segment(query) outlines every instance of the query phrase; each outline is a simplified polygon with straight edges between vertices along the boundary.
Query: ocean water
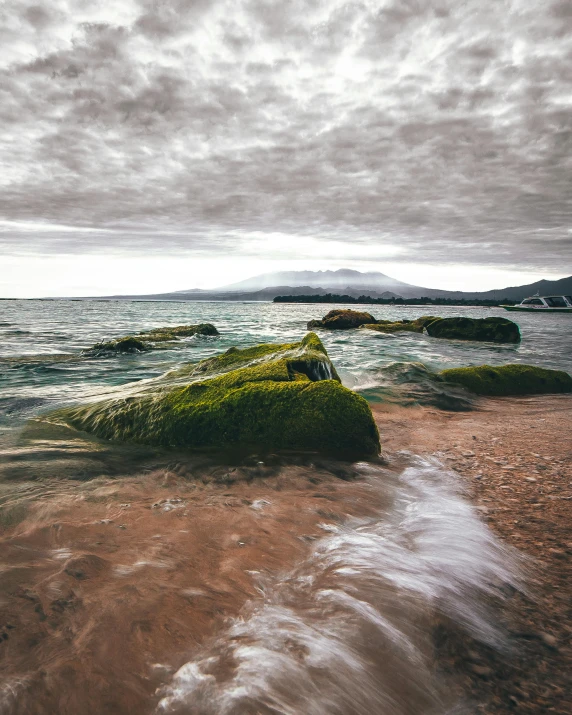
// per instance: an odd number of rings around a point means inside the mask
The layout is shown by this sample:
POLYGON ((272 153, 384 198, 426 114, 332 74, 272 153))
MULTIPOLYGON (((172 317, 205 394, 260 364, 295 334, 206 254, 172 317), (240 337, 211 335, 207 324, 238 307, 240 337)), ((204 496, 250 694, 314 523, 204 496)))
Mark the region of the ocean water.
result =
MULTIPOLYGON (((201 302, 46 301, 15 301, 0 301, 0 429, 15 427, 30 418, 54 408, 86 400, 105 388, 156 376, 184 363, 195 362, 235 346, 241 348, 264 342, 287 342, 300 340, 306 332, 306 323, 339 306, 259 303, 201 302), (210 321, 219 329, 220 337, 193 337, 183 341, 173 349, 113 357, 85 357, 80 353, 97 342, 158 327, 191 324, 210 321)), ((450 307, 404 307, 370 306, 365 308, 378 318, 391 319, 414 318, 429 313, 444 317, 455 315, 475 317, 498 316, 509 317, 520 325, 523 339, 519 346, 435 339, 424 335, 404 333, 386 335, 370 331, 319 332, 345 386, 362 392, 366 398, 377 399, 376 388, 386 386, 397 379, 395 370, 387 369, 391 364, 420 362, 432 370, 469 365, 519 362, 572 371, 572 322, 569 315, 509 314, 501 309, 450 307)))
MULTIPOLYGON (((28 425, 30 419, 58 407, 89 400, 112 387, 146 379, 237 346, 301 340, 309 322, 337 306, 257 303, 200 303, 73 301, 0 301, 0 570, 12 578, 0 596, 10 602, 20 592, 55 605, 82 602, 64 594, 61 558, 118 562, 86 582, 93 595, 68 616, 50 610, 54 629, 61 620, 67 639, 46 634, 39 669, 33 650, 15 651, 0 678, 0 711, 9 715, 113 713, 225 715, 455 715, 478 713, 455 679, 440 672, 434 632, 444 624, 450 636, 471 639, 510 657, 510 644, 498 618, 498 608, 514 589, 526 589, 524 567, 517 553, 500 542, 467 499, 460 478, 435 459, 408 453, 386 454, 386 462, 353 464, 355 481, 338 479, 340 464, 333 464, 329 477, 344 487, 326 494, 335 515, 319 509, 313 488, 324 479, 324 466, 286 462, 264 481, 254 465, 229 471, 251 470, 242 481, 205 482, 190 455, 156 455, 138 448, 92 441, 68 429, 61 435, 28 425), (259 596, 248 599, 237 618, 226 618, 205 642, 176 642, 157 657, 158 641, 124 638, 121 663, 110 662, 101 641, 113 637, 113 624, 137 635, 148 614, 162 608, 162 618, 187 618, 189 583, 174 584, 193 564, 190 558, 221 552, 226 569, 217 574, 214 587, 198 568, 194 593, 207 594, 221 614, 225 612, 225 593, 232 593, 236 546, 253 549, 257 525, 280 545, 289 532, 308 546, 300 560, 284 569, 268 569, 262 556, 248 572, 259 596), (168 349, 108 357, 87 356, 81 352, 98 342, 157 327, 212 322, 221 333, 216 337, 193 336, 168 349), (287 509, 293 493, 301 500, 295 513, 317 514, 322 535, 308 541, 287 509), (198 514, 220 503, 219 522, 202 542, 198 514), (106 625, 98 609, 101 602, 117 614, 107 634, 84 638, 94 623, 106 625), (159 521, 154 501, 161 499, 180 516, 159 521), (252 526, 243 543, 237 513, 252 526), (69 679, 69 662, 77 663, 76 682, 69 679), (367 509, 351 512, 360 494, 367 509), (170 593, 172 609, 165 610, 164 593, 170 593), (133 607, 121 607, 137 592, 133 607)), ((389 335, 363 330, 319 333, 344 383, 373 402, 391 395, 405 381, 421 385, 434 370, 466 365, 521 362, 572 371, 571 316, 515 314, 523 339, 519 346, 444 340, 408 333, 389 335)), ((370 306, 376 318, 414 318, 429 312, 425 308, 370 306)), ((435 315, 508 316, 502 309, 434 308, 435 315)), ((460 397, 449 393, 437 406, 459 405, 460 397)), ((36 633, 37 608, 22 633, 36 633)), ((23 612, 20 599, 14 607, 14 620, 23 612)), ((409 402, 432 394, 417 390, 409 402)), ((157 624, 150 617, 145 634, 157 624)))

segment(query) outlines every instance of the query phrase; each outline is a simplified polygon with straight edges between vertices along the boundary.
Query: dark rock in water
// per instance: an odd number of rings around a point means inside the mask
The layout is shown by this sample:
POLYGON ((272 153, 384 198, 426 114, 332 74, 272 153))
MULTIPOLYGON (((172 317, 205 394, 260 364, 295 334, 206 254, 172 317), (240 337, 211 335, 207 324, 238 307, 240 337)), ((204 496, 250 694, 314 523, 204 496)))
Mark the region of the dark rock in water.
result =
POLYGON ((378 386, 364 390, 361 394, 371 403, 382 402, 396 403, 403 406, 425 405, 448 411, 469 411, 473 409, 474 397, 461 386, 447 383, 440 375, 432 371, 420 362, 395 362, 381 369, 377 374, 376 379, 378 386))
POLYGON ((445 381, 461 385, 478 395, 499 396, 558 393, 572 393, 572 377, 566 372, 519 364, 509 364, 495 367, 487 365, 472 367, 449 369, 439 373, 445 381))
POLYGON ((182 337, 187 337, 195 335, 210 336, 218 336, 219 333, 215 326, 209 323, 203 323, 203 324, 183 326, 167 327, 158 328, 145 332, 139 333, 138 337, 142 340, 156 343, 161 342, 175 341, 182 337))
POLYGON ((413 320, 406 319, 399 321, 379 320, 372 324, 364 324, 359 327, 384 333, 392 333, 404 331, 409 332, 422 333, 425 327, 430 323, 440 319, 433 316, 423 316, 413 320))
POLYGON ((218 336, 219 332, 214 325, 207 323, 195 325, 168 327, 163 327, 140 333, 134 336, 127 336, 105 342, 98 343, 91 348, 84 351, 84 354, 93 356, 118 353, 132 353, 150 350, 160 344, 175 343, 181 338, 195 335, 210 336, 218 336))
POLYGON ((319 338, 311 332, 300 343, 260 345, 242 350, 232 348, 225 353, 171 372, 157 379, 131 385, 116 391, 117 396, 93 404, 56 411, 45 419, 64 423, 106 439, 167 447, 181 447, 243 452, 287 450, 321 452, 352 459, 371 458, 380 452, 377 428, 366 400, 343 386, 319 338))
POLYGON ((115 340, 99 343, 93 346, 89 351, 85 351, 85 353, 101 354, 108 353, 135 353, 145 351, 151 349, 141 340, 132 336, 126 336, 115 340))
POLYGON ((357 328, 366 323, 375 323, 376 319, 369 313, 345 309, 338 309, 330 311, 322 320, 312 320, 307 325, 308 329, 323 328, 328 329, 343 330, 357 328))
POLYGON ((518 343, 521 339, 519 327, 516 323, 507 319, 498 317, 491 317, 480 319, 464 317, 454 317, 450 318, 440 318, 428 323, 425 328, 430 337, 505 343, 518 343))

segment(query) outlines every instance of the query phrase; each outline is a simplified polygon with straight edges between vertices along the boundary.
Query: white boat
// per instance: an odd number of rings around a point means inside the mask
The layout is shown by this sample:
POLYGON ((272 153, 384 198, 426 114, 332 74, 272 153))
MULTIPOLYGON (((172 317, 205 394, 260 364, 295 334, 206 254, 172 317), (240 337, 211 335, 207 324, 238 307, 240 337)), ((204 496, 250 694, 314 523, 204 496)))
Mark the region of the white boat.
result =
POLYGON ((510 311, 539 312, 564 313, 572 313, 572 296, 539 296, 538 294, 524 299, 520 304, 511 306, 506 305, 502 306, 505 310, 510 311))

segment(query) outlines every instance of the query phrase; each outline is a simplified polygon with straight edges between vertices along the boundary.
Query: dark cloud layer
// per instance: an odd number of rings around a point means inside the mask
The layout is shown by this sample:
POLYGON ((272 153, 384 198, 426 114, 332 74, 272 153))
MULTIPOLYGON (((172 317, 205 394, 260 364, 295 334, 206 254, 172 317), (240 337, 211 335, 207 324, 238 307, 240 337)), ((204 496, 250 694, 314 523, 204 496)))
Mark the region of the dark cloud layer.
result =
POLYGON ((26 222, 25 226, 5 224, 0 240, 9 251, 25 242, 28 251, 141 250, 247 251, 248 233, 274 231, 357 243, 399 244, 403 260, 461 261, 567 272, 572 260, 572 20, 569 0, 329 0, 118 0, 96 4, 82 0, 7 0, 0 10, 0 214, 7 222, 26 222), (35 230, 51 223, 92 231, 35 230))

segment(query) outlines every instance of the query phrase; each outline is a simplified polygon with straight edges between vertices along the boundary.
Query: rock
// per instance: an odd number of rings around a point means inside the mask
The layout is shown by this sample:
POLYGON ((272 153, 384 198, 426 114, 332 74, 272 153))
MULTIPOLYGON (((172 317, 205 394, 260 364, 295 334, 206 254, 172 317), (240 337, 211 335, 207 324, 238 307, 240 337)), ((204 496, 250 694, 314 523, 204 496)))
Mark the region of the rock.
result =
POLYGON ((215 326, 209 323, 204 323, 196 325, 185 325, 181 326, 157 328, 146 332, 139 333, 137 337, 143 340, 155 343, 160 342, 164 342, 175 341, 182 337, 187 337, 195 335, 210 336, 218 336, 219 333, 215 326))
POLYGON ((122 388, 117 397, 86 405, 59 410, 46 417, 110 440, 170 447, 239 451, 248 454, 264 451, 288 450, 320 452, 351 459, 363 459, 377 455, 380 449, 379 436, 368 404, 364 398, 343 387, 322 343, 314 333, 310 333, 300 343, 259 345, 241 350, 235 348, 194 365, 189 365, 158 378, 122 388))
POLYGON ((482 677, 487 677, 492 674, 492 669, 487 666, 476 664, 471 664, 470 669, 476 674, 482 677))
POLYGON ((572 392, 572 377, 565 372, 520 364, 509 364, 495 367, 489 365, 461 368, 454 368, 443 371, 439 374, 445 381, 461 385, 473 392, 480 395, 499 396, 558 393, 567 393, 572 392))
POLYGON ((68 559, 64 565, 63 571, 77 580, 83 580, 93 578, 100 574, 104 570, 109 569, 110 565, 108 561, 99 557, 94 554, 82 554, 68 559))
POLYGON ((414 320, 409 320, 405 319, 400 321, 379 320, 372 324, 362 324, 362 328, 373 330, 384 333, 392 333, 404 331, 409 332, 422 333, 427 325, 439 319, 434 316, 423 316, 414 320))
POLYGON ((366 389, 362 393, 370 403, 380 402, 385 403, 391 402, 406 406, 415 405, 428 405, 449 411, 468 411, 472 409, 474 398, 464 389, 445 382, 440 376, 421 363, 411 362, 395 362, 380 369, 377 376, 378 386, 366 389))
POLYGON ((90 349, 83 351, 84 355, 94 356, 117 353, 134 353, 149 350, 161 343, 175 343, 182 337, 187 337, 195 335, 212 336, 220 335, 214 324, 204 323, 204 324, 158 328, 132 336, 127 336, 96 344, 90 349))
POLYGON ((519 327, 516 323, 507 319, 498 317, 491 317, 480 319, 464 317, 439 318, 427 324, 426 331, 431 337, 504 343, 518 343, 521 339, 519 327))
POLYGON ((376 323, 376 319, 370 314, 366 312, 355 311, 348 309, 331 310, 322 320, 312 320, 307 324, 308 330, 319 328, 342 330, 357 328, 366 323, 376 323))
POLYGON ((142 352, 151 349, 141 340, 132 336, 127 336, 106 342, 102 342, 94 345, 91 349, 83 352, 89 354, 117 353, 121 354, 142 352))
POLYGON ((539 632, 539 636, 543 643, 553 650, 557 650, 558 646, 558 642, 556 638, 552 635, 548 633, 544 632, 539 632))

